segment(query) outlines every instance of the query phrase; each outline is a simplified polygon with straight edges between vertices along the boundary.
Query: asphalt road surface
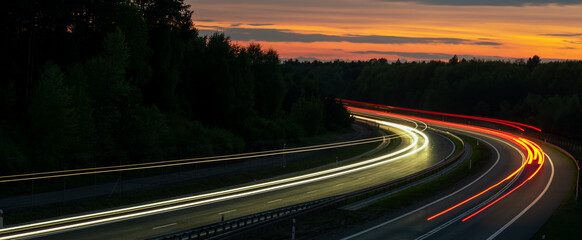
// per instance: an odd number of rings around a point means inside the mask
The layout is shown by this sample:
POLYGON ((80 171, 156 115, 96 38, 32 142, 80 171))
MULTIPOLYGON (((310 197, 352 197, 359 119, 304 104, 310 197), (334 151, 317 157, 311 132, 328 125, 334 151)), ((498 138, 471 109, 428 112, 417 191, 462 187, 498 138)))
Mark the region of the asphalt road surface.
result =
MULTIPOLYGON (((439 134, 429 131, 425 131, 430 141, 428 147, 423 149, 418 152, 378 166, 359 171, 355 171, 348 174, 286 188, 238 198, 208 203, 161 213, 138 217, 132 219, 79 228, 43 236, 43 239, 143 239, 190 229, 197 227, 219 222, 224 213, 226 220, 291 205, 346 193, 386 182, 411 174, 429 167, 443 160, 454 152, 454 144, 447 138, 439 134)), ((393 151, 401 149, 414 140, 409 137, 404 137, 401 146, 393 151)), ((398 128, 389 130, 399 132, 398 128)))
POLYGON ((388 213, 384 218, 349 229, 321 237, 324 239, 530 239, 546 221, 566 196, 575 178, 571 161, 544 142, 536 141, 546 154, 545 162, 535 176, 523 184, 535 171, 535 167, 526 167, 510 179, 500 184, 496 187, 464 204, 429 221, 428 218, 465 200, 500 182, 521 166, 525 159, 521 149, 504 139, 498 137, 471 131, 457 129, 449 126, 440 126, 453 131, 461 131, 467 135, 471 135, 479 139, 481 143, 489 146, 493 152, 490 163, 481 173, 463 181, 444 192, 427 200, 393 213, 388 213), (495 201, 495 203, 481 212, 465 221, 461 221, 488 204, 495 201))

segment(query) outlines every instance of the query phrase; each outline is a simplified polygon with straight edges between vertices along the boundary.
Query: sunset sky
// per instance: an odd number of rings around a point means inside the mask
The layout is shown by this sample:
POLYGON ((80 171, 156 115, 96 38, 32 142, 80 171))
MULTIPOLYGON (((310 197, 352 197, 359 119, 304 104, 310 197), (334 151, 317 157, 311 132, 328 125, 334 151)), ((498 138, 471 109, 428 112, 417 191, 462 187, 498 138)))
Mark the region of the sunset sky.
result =
POLYGON ((413 1, 391 0, 227 0, 185 0, 194 11, 194 23, 202 35, 209 35, 217 31, 224 32, 242 46, 254 41, 265 47, 277 50, 281 58, 364 60, 376 58, 415 60, 448 59, 457 54, 459 58, 506 59, 527 58, 537 54, 544 60, 559 59, 582 59, 582 2, 569 0, 424 0, 413 1))

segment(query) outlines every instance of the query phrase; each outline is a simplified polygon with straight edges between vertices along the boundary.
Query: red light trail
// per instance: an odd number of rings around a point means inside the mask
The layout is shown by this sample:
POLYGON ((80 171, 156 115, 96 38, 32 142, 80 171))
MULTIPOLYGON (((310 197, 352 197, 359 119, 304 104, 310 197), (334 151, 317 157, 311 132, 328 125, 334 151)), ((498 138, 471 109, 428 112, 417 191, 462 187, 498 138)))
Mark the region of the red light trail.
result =
POLYGON ((498 119, 482 117, 464 115, 456 114, 444 113, 431 111, 421 110, 406 108, 374 104, 356 101, 343 99, 337 99, 345 102, 359 104, 372 106, 392 109, 412 112, 423 113, 427 114, 445 116, 461 118, 485 121, 496 123, 516 128, 523 132, 525 129, 521 127, 523 127, 532 129, 541 132, 541 129, 536 127, 521 123, 498 119))
MULTIPOLYGON (((523 138, 519 140, 522 140, 528 147, 528 157, 529 161, 525 161, 529 164, 532 164, 532 160, 536 158, 538 159, 538 166, 534 173, 520 184, 500 197, 490 203, 484 207, 461 220, 464 222, 471 218, 493 205, 513 192, 524 185, 527 182, 533 178, 539 171, 543 165, 545 158, 543 152, 539 146, 535 143, 529 140, 523 138), (531 154, 530 149, 534 150, 533 158, 531 154)), ((431 219, 426 219, 429 220, 431 219)))
MULTIPOLYGON (((539 172, 543 165, 545 160, 545 154, 539 145, 532 141, 524 138, 514 136, 508 133, 503 132, 490 129, 462 124, 452 123, 436 120, 417 117, 406 116, 398 114, 391 113, 348 106, 345 106, 349 109, 358 111, 404 118, 444 125, 481 132, 494 135, 510 141, 521 147, 527 154, 526 159, 519 168, 500 181, 494 184, 482 191, 426 219, 429 221, 446 213, 449 212, 497 187, 513 177, 526 167, 530 168, 529 166, 533 167, 537 166, 536 170, 523 182, 477 211, 462 219, 463 222, 475 216, 498 202, 521 187, 535 176, 539 172)), ((523 127, 529 128, 541 132, 541 129, 524 124, 503 120, 454 114, 442 113, 420 110, 403 108, 374 104, 342 99, 339 99, 344 102, 386 108, 436 115, 447 116, 485 121, 501 124, 519 129, 519 130, 524 131, 523 127)))

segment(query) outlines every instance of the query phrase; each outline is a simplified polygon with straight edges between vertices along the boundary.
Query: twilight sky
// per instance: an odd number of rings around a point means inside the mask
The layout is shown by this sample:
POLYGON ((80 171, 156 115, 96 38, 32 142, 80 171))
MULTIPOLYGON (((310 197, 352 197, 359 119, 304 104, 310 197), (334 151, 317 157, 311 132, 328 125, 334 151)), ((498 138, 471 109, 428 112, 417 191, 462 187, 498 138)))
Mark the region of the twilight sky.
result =
POLYGON ((418 0, 414 1, 396 0, 200 0, 184 0, 194 11, 194 23, 202 35, 209 35, 217 31, 224 32, 241 45, 246 45, 250 42, 259 43, 265 47, 276 49, 282 58, 303 58, 365 60, 384 57, 390 60, 402 59, 411 60, 449 59, 455 54, 464 58, 504 59, 527 58, 537 54, 543 59, 582 59, 582 0, 418 0))

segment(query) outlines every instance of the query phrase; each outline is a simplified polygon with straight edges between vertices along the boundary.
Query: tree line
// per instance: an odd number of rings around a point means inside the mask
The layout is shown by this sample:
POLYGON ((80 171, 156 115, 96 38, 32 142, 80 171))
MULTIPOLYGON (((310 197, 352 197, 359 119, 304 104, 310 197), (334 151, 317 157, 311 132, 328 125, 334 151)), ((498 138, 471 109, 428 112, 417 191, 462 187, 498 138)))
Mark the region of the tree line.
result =
POLYGON ((200 36, 191 21, 192 11, 182 0, 96 0, 64 1, 48 0, 44 1, 8 1, 0 3, 0 23, 2 39, 0 62, 0 173, 5 174, 90 167, 232 153, 282 147, 286 143, 298 143, 311 136, 348 128, 351 123, 348 113, 331 95, 326 95, 309 77, 288 72, 280 62, 277 52, 254 43, 244 47, 233 43, 227 36, 217 33, 211 36, 200 36))
POLYGON ((580 94, 582 90, 582 61, 567 61, 542 63, 539 57, 535 56, 526 60, 506 61, 465 60, 454 56, 447 62, 438 61, 406 62, 396 61, 391 63, 384 59, 373 59, 366 61, 300 62, 296 60, 285 61, 283 68, 287 71, 312 79, 315 88, 322 90, 323 94, 345 98, 395 106, 497 118, 521 122, 540 127, 543 131, 575 139, 582 139, 582 116, 580 94))

